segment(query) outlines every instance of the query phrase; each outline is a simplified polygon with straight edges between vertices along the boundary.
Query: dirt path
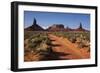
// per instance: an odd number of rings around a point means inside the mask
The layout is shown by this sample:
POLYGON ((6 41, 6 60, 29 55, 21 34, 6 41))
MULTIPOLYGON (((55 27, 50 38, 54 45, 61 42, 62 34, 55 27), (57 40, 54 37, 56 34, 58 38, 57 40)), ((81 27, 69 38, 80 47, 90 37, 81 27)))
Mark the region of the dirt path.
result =
POLYGON ((68 54, 64 56, 60 56, 61 59, 85 59, 91 57, 89 55, 90 53, 83 49, 81 49, 77 48, 77 45, 72 43, 66 38, 56 36, 52 34, 48 34, 49 39, 51 40, 53 45, 59 45, 57 46, 53 46, 52 50, 53 48, 53 51, 58 52, 62 52, 60 53, 68 54))

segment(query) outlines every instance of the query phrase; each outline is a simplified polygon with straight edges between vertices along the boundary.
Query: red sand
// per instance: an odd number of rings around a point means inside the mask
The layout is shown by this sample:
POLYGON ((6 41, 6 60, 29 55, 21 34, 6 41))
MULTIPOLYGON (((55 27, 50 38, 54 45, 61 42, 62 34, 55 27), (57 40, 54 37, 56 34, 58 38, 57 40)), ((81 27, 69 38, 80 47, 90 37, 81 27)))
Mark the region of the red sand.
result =
POLYGON ((72 43, 66 38, 56 36, 52 34, 48 34, 49 39, 54 41, 52 41, 52 44, 57 45, 61 45, 59 46, 51 48, 54 50, 52 51, 59 52, 68 54, 70 55, 60 56, 61 59, 85 59, 90 58, 90 52, 86 52, 88 51, 85 49, 83 49, 77 48, 77 45, 72 43))

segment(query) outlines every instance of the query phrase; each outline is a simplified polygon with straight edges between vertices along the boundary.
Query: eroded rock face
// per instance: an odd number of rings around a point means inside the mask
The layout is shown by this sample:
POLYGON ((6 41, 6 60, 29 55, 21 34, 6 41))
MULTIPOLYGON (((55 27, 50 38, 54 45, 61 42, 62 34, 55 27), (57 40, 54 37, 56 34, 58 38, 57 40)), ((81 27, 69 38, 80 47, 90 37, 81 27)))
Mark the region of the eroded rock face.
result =
POLYGON ((65 29, 63 24, 54 24, 47 29, 49 31, 64 31, 65 29))
POLYGON ((62 24, 54 24, 50 27, 53 28, 55 28, 64 29, 64 25, 62 24))

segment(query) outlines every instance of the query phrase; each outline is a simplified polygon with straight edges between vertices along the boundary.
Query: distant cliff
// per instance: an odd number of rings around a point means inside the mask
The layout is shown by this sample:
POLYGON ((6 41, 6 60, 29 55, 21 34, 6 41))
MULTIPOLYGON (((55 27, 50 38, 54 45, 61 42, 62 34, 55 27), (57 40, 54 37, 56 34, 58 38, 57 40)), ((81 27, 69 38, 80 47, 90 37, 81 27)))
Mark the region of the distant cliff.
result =
POLYGON ((82 23, 80 23, 79 27, 75 29, 74 29, 67 27, 65 28, 63 24, 54 24, 47 28, 48 29, 43 29, 42 27, 38 25, 36 19, 34 18, 33 24, 30 26, 26 28, 25 29, 25 30, 30 31, 67 31, 65 32, 70 31, 89 31, 85 29, 84 29, 82 25, 82 23))
POLYGON ((48 30, 46 31, 64 31, 65 29, 63 24, 54 24, 46 29, 48 30))

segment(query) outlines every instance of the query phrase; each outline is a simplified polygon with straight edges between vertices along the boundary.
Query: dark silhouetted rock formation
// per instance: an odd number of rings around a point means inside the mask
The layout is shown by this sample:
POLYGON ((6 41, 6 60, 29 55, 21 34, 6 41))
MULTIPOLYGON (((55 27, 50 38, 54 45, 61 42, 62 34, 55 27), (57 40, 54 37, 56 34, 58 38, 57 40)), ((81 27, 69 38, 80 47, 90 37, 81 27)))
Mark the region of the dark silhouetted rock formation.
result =
POLYGON ((88 31, 82 27, 82 23, 80 23, 80 26, 76 29, 73 30, 75 31, 88 31))
POLYGON ((32 31, 43 31, 44 29, 40 26, 38 25, 36 20, 35 17, 32 25, 33 26, 30 26, 26 28, 25 29, 25 30, 32 31))
POLYGON ((65 32, 70 31, 89 31, 85 29, 84 29, 82 25, 82 23, 80 23, 79 27, 75 29, 69 28, 68 25, 66 29, 63 24, 54 24, 47 28, 48 29, 43 29, 42 27, 38 25, 36 19, 34 18, 33 24, 30 26, 26 28, 25 29, 25 30, 30 31, 67 31, 65 32))

